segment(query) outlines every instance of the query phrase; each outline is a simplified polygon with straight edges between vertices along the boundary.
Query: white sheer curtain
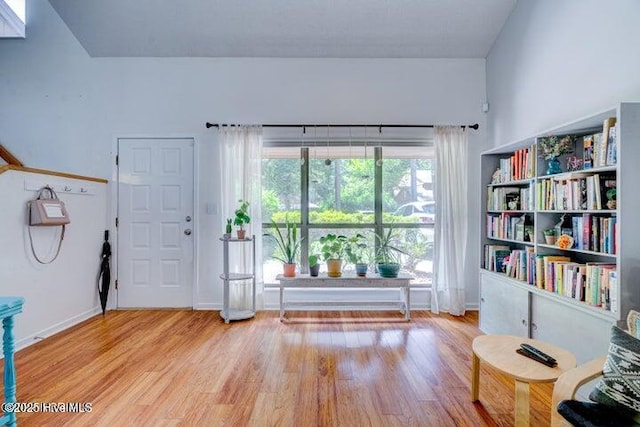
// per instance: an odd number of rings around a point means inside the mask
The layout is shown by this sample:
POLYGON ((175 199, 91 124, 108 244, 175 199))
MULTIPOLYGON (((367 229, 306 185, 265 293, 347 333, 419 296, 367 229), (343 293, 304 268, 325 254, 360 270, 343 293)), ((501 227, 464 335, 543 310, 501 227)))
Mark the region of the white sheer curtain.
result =
POLYGON ((434 130, 435 136, 436 174, 435 190, 436 198, 435 245, 434 262, 434 280, 432 290, 431 311, 437 314, 440 309, 454 315, 463 315, 465 311, 465 286, 464 279, 467 238, 468 202, 467 204, 468 134, 461 126, 436 126, 434 130))
MULTIPOLYGON (((239 206, 239 199, 249 201, 249 214, 251 221, 249 225, 245 227, 248 236, 256 235, 256 254, 257 302, 258 306, 262 306, 262 250, 261 179, 262 141, 262 126, 220 126, 220 137, 221 205, 222 222, 220 229, 222 235, 226 224, 226 218, 234 218, 234 212, 239 206)), ((252 252, 249 244, 232 244, 230 248, 230 272, 250 272, 252 267, 252 252)), ((230 307, 236 309, 251 308, 251 282, 247 280, 245 284, 235 284, 230 289, 230 307)))

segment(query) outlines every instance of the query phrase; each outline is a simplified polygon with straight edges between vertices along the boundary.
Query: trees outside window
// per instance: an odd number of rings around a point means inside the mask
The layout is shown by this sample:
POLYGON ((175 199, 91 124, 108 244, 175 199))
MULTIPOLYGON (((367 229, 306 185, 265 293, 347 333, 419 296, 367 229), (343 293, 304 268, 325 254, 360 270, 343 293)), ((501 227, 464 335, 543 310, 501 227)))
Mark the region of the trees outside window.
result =
MULTIPOLYGON (((415 283, 430 284, 432 279, 433 229, 435 219, 435 201, 433 197, 434 164, 432 146, 426 142, 418 145, 382 144, 367 149, 362 145, 337 143, 331 150, 316 150, 296 144, 265 146, 262 165, 263 183, 262 197, 263 227, 267 232, 272 225, 271 220, 282 224, 287 219, 298 224, 304 240, 298 265, 306 273, 308 255, 319 254, 319 238, 329 232, 347 235, 364 234, 370 249, 369 260, 373 265, 376 241, 375 233, 381 234, 390 224, 396 229, 406 255, 401 255, 402 270, 416 276, 415 283)), ((271 258, 275 249, 269 240, 263 243, 264 283, 272 283, 282 270, 281 264, 271 258)), ((345 270, 354 270, 354 265, 346 265, 345 270)), ((321 272, 326 270, 326 265, 321 265, 321 272)))

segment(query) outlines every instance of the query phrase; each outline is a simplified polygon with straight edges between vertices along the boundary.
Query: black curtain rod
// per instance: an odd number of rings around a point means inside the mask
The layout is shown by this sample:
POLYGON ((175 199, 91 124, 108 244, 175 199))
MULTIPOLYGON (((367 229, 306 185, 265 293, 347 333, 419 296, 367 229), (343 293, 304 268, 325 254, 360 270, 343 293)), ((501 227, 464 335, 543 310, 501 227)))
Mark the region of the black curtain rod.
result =
MULTIPOLYGON (((433 128, 435 125, 418 125, 396 124, 319 124, 263 124, 262 127, 271 127, 290 128, 299 127, 303 128, 303 133, 306 133, 306 128, 314 128, 323 127, 332 128, 373 127, 377 127, 380 133, 382 133, 382 128, 433 128)), ((478 123, 470 125, 460 125, 463 129, 467 127, 476 130, 480 127, 478 123)), ((217 127, 215 128, 220 128, 221 124, 213 124, 206 121, 206 128, 217 127)))

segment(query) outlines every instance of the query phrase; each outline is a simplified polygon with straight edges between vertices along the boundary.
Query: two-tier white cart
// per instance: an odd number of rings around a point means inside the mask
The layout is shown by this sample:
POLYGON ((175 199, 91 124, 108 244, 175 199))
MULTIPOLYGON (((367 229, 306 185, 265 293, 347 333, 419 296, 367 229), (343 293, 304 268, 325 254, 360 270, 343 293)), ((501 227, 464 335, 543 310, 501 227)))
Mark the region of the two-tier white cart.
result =
POLYGON ((226 324, 233 320, 242 320, 254 317, 256 313, 256 259, 255 236, 253 236, 245 239, 229 238, 223 238, 219 239, 223 242, 223 273, 219 276, 223 281, 223 308, 220 314, 226 324), (230 258, 229 247, 231 244, 236 245, 242 245, 251 244, 251 272, 230 272, 230 258), (230 308, 230 285, 235 284, 240 285, 245 284, 251 279, 251 307, 235 308, 230 308))

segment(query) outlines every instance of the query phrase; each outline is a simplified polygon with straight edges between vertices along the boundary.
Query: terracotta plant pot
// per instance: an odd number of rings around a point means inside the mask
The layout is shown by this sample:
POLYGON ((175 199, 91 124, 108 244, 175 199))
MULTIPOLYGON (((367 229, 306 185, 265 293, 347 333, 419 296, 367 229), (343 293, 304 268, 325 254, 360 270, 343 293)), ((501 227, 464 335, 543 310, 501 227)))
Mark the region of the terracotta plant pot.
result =
POLYGON ((289 264, 290 263, 285 263, 284 265, 283 263, 284 271, 284 277, 295 277, 296 275, 296 270, 295 272, 296 265, 295 263, 289 264))
POLYGON ((246 230, 237 230, 237 238, 241 240, 244 240, 246 236, 246 230))
POLYGON ((327 260, 327 268, 328 270, 327 275, 330 277, 341 277, 342 273, 341 271, 342 269, 342 260, 336 259, 329 259, 331 260, 327 260))

